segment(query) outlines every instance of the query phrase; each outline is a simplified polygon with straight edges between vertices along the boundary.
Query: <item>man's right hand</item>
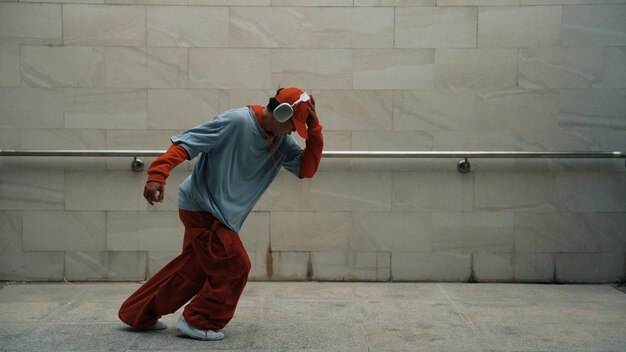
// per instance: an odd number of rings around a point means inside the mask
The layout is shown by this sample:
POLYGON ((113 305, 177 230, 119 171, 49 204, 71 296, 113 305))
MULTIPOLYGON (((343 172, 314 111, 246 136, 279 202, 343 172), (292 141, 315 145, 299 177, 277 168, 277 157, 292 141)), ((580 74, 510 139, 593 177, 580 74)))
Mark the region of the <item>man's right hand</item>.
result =
POLYGON ((153 206, 155 202, 162 202, 164 198, 164 188, 165 188, 164 184, 157 182, 147 182, 144 188, 144 196, 149 203, 153 206))

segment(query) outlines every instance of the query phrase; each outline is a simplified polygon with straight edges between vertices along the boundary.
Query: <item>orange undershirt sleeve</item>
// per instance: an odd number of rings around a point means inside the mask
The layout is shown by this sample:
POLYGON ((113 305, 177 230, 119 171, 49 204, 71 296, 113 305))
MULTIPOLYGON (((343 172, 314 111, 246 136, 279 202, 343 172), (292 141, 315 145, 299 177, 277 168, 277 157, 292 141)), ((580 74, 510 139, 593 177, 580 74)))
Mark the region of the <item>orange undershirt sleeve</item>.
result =
POLYGON ((148 182, 157 182, 165 184, 171 170, 181 163, 189 158, 187 151, 181 146, 176 144, 172 144, 166 153, 154 160, 147 171, 148 175, 148 182))
POLYGON ((307 129, 308 137, 306 140, 306 146, 301 155, 300 177, 305 178, 312 178, 315 174, 321 161, 324 142, 322 132, 322 125, 316 121, 314 125, 310 125, 307 129))

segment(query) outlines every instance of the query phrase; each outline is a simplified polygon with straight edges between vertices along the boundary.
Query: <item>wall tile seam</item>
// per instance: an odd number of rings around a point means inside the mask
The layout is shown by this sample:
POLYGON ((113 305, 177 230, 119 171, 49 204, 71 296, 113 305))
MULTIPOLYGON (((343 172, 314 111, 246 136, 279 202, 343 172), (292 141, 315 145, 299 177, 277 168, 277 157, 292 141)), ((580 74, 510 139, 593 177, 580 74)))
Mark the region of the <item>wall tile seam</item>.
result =
MULTIPOLYGON (((96 45, 74 44, 70 45, 60 44, 20 44, 24 46, 51 47, 70 47, 111 48, 127 48, 148 49, 152 48, 163 49, 189 49, 208 50, 212 49, 217 50, 230 50, 234 51, 239 50, 294 51, 345 51, 349 50, 353 51, 388 51, 392 52, 411 51, 461 51, 466 50, 487 51, 491 51, 511 49, 548 49, 589 48, 613 48, 622 49, 626 46, 616 45, 608 45, 594 46, 590 45, 554 46, 505 46, 481 47, 477 46, 467 47, 456 47, 452 46, 448 47, 384 47, 374 46, 370 47, 352 46, 335 47, 313 46, 309 47, 287 46, 187 46, 173 46, 151 45, 139 46, 111 44, 112 45, 96 45)), ((344 90, 347 88, 331 88, 330 89, 344 90)), ((387 88, 376 89, 379 90, 395 90, 387 88)), ((423 88, 413 89, 416 90, 422 90, 423 88)), ((473 89, 481 89, 479 88, 470 88, 473 89)))
MULTIPOLYGON (((190 4, 190 1, 188 0, 186 4, 138 4, 131 1, 124 3, 82 3, 69 0, 66 1, 62 0, 58 3, 52 3, 45 1, 23 1, 18 4, 45 4, 49 5, 53 4, 66 5, 90 5, 113 6, 147 6, 176 7, 225 7, 252 8, 256 7, 261 8, 321 8, 328 8, 332 9, 339 8, 374 8, 389 7, 412 8, 433 8, 437 7, 446 8, 469 7, 503 7, 536 6, 550 6, 550 4, 544 4, 522 5, 517 4, 505 5, 440 5, 436 2, 432 5, 395 6, 391 5, 357 5, 353 0, 352 5, 342 5, 338 6, 326 5, 300 5, 296 4, 290 5, 274 5, 270 3, 269 5, 223 5, 201 4, 190 4)), ((18 3, 18 0, 13 0, 6 3, 18 3)), ((588 4, 591 5, 599 5, 597 4, 588 4)))

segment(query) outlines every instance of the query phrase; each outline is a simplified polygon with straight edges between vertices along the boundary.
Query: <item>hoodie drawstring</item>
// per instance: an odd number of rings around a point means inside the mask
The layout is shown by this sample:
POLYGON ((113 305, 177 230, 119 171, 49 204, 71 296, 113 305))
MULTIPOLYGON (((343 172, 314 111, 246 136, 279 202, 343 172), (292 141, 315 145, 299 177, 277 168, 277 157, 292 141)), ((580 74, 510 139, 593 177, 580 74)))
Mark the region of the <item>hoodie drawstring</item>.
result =
POLYGON ((269 150, 273 163, 274 166, 276 166, 276 160, 272 149, 275 149, 284 159, 285 157, 285 155, 272 141, 273 138, 266 132, 265 133, 267 138, 269 150))

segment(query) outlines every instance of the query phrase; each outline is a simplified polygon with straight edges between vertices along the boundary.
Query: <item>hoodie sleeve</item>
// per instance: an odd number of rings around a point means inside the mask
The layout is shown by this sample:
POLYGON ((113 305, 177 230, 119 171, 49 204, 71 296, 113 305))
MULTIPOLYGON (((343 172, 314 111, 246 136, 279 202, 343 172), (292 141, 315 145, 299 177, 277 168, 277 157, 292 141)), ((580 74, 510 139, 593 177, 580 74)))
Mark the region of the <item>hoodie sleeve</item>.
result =
POLYGON ((189 155, 184 148, 176 144, 172 144, 166 153, 154 160, 147 171, 148 175, 148 182, 158 182, 164 184, 172 169, 184 161, 189 159, 189 155))
POLYGON ((321 161, 322 153, 324 144, 322 130, 322 125, 316 122, 316 124, 308 127, 307 131, 308 137, 306 140, 306 146, 300 157, 300 171, 299 176, 302 178, 312 178, 315 174, 321 161))

